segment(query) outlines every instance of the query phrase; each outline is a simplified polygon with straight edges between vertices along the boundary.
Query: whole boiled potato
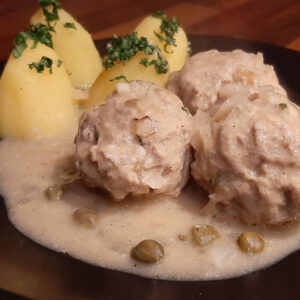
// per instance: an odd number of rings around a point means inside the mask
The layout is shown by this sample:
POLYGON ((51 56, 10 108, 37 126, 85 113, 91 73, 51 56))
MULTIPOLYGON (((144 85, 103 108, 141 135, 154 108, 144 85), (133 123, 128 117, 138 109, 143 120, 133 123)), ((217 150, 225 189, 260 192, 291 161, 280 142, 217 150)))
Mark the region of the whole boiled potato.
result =
POLYGON ((146 57, 150 60, 152 59, 156 59, 156 56, 151 56, 147 55, 142 52, 138 52, 137 54, 123 64, 122 63, 118 64, 113 67, 103 71, 98 77, 96 81, 90 89, 89 98, 85 105, 91 106, 103 103, 108 95, 108 94, 112 92, 115 88, 116 83, 122 82, 122 79, 118 80, 110 81, 113 79, 121 75, 125 76, 128 81, 135 80, 140 80, 152 82, 159 86, 164 87, 167 81, 169 76, 169 71, 165 74, 158 74, 153 66, 144 67, 140 62, 142 58, 146 57))
POLYGON ((154 41, 160 48, 164 57, 169 61, 170 72, 180 70, 183 66, 186 60, 188 55, 187 56, 188 42, 187 37, 183 29, 179 27, 178 31, 175 35, 176 43, 177 47, 168 44, 166 51, 165 52, 164 46, 165 42, 159 40, 159 38, 155 35, 154 31, 160 35, 160 30, 161 20, 157 18, 151 17, 153 16, 148 16, 138 25, 134 31, 136 31, 139 37, 146 37, 150 41, 154 41))
POLYGON ((76 121, 77 113, 75 105, 72 101, 72 94, 73 88, 71 84, 69 76, 64 65, 59 63, 59 57, 54 50, 44 45, 39 43, 35 49, 30 49, 33 43, 29 40, 28 47, 19 58, 15 58, 11 55, 6 65, 0 80, 0 135, 2 138, 7 137, 14 137, 31 138, 39 136, 49 135, 76 125, 76 121), (52 59, 53 63, 52 70, 50 74, 50 68, 46 68, 39 74, 35 68, 30 69, 29 64, 40 61, 43 56, 52 59))
MULTIPOLYGON (((102 61, 90 35, 72 16, 63 9, 59 9, 58 12, 59 16, 59 20, 51 23, 54 27, 56 32, 52 32, 53 46, 54 49, 66 64, 67 69, 70 74, 72 85, 76 87, 87 85, 89 86, 93 84, 99 74, 102 70, 102 61), (69 23, 74 24, 75 28, 65 27, 69 23)), ((31 21, 32 24, 45 23, 45 17, 41 8, 32 16, 31 21)))

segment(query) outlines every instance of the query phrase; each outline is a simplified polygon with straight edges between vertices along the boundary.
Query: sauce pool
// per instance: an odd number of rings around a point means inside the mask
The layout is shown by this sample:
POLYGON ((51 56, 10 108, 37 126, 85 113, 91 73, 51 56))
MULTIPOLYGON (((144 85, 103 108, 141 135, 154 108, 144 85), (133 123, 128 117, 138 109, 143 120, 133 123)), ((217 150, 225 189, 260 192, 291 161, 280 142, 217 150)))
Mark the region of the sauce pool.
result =
POLYGON ((74 133, 69 133, 64 135, 31 141, 7 139, 0 142, 0 192, 4 198, 10 220, 18 230, 36 242, 48 248, 68 254, 85 262, 106 268, 128 272, 146 277, 175 280, 197 280, 220 279, 238 276, 267 266, 276 262, 299 248, 300 242, 300 227, 299 222, 284 228, 263 228, 247 226, 227 220, 221 221, 209 216, 201 216, 201 209, 207 201, 207 196, 190 183, 184 189, 180 197, 174 198, 167 196, 151 196, 114 202, 106 195, 100 191, 87 188, 78 181, 69 185, 61 200, 49 200, 45 194, 45 190, 56 182, 59 175, 72 166, 74 147, 73 141, 74 133), (157 240, 164 248, 165 257, 157 263, 147 264, 134 260, 130 254, 132 248, 145 239, 157 240), (251 255, 241 251, 235 241, 244 231, 256 231, 264 237, 265 247, 261 253, 251 255), (192 237, 192 227, 198 224, 212 225, 218 232, 220 237, 206 246, 197 246, 192 237), (99 213, 99 220, 91 229, 74 222, 73 213, 78 208, 96 209, 99 213))

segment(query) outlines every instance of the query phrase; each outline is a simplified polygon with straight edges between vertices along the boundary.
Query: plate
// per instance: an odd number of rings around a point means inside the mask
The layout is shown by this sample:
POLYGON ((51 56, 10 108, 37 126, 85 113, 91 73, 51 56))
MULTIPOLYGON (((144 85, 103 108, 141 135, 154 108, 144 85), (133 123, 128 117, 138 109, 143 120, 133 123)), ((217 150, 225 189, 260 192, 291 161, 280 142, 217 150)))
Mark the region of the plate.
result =
MULTIPOLYGON (((272 266, 241 277, 226 280, 182 282, 147 279, 121 272, 104 269, 90 265, 72 258, 66 255, 49 250, 33 242, 18 232, 8 220, 4 202, 0 200, 0 290, 0 299, 18 299, 22 296, 37 299, 129 299, 170 299, 174 300, 187 299, 217 300, 224 299, 237 300, 300 299, 300 286, 299 282, 300 262, 300 251, 290 255, 278 263, 272 266)), ((204 36, 190 36, 194 53, 215 48, 224 51, 228 51, 239 48, 249 52, 262 52, 265 58, 265 62, 274 66, 281 83, 286 89, 291 100, 300 104, 300 52, 298 52, 267 44, 222 37, 204 36)), ((104 54, 106 40, 96 41, 97 48, 104 54)), ((3 69, 4 61, 1 65, 3 69)))

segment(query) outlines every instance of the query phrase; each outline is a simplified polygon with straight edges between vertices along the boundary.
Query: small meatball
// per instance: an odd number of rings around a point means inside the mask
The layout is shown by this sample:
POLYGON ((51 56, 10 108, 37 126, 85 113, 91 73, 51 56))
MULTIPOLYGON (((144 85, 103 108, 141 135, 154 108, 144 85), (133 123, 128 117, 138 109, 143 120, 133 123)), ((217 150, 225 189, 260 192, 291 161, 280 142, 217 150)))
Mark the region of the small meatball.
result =
POLYGON ((279 85, 277 77, 272 66, 264 64, 262 53, 254 54, 247 53, 240 50, 235 50, 231 52, 220 52, 216 50, 209 50, 211 51, 201 52, 189 58, 185 65, 180 71, 172 72, 167 85, 168 89, 178 95, 186 107, 188 107, 192 114, 195 114, 198 109, 207 110, 216 102, 220 87, 225 83, 237 83, 240 85, 250 85, 254 86, 269 85, 276 86, 279 92, 285 94, 284 89, 279 85))
POLYGON ((262 224, 277 225, 292 221, 300 215, 300 116, 299 107, 280 94, 276 93, 272 87, 261 87, 237 93, 219 105, 210 109, 207 113, 199 110, 194 118, 195 133, 192 139, 192 144, 195 150, 195 160, 192 164, 192 174, 196 181, 210 193, 208 204, 203 211, 215 215, 228 215, 249 224, 262 224))
POLYGON ((115 199, 120 200, 124 198, 129 194, 136 195, 144 195, 149 193, 166 194, 177 196, 189 178, 189 167, 191 160, 190 138, 191 134, 191 117, 182 109, 183 105, 179 98, 168 90, 158 87, 151 83, 139 81, 133 81, 129 83, 119 83, 113 93, 108 96, 106 104, 95 107, 83 115, 76 140, 76 163, 87 186, 103 188, 110 192, 115 199))

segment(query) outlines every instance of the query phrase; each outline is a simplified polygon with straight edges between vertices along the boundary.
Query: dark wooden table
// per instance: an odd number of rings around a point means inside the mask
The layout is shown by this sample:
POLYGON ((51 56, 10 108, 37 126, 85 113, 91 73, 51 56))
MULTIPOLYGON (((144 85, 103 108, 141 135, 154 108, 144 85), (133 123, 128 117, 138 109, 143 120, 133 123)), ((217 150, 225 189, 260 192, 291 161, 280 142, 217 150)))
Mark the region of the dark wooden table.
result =
MULTIPOLYGON (((255 40, 274 44, 300 51, 300 0, 192 0, 188 1, 170 0, 61 0, 63 7, 77 18, 91 33, 94 39, 109 38, 114 33, 123 35, 131 31, 142 18, 156 10, 162 9, 170 16, 177 16, 183 28, 190 34, 203 34, 225 36, 255 40)), ((31 16, 38 7, 37 0, 0 0, 0 60, 6 59, 11 50, 11 46, 14 36, 26 27, 31 16)))

